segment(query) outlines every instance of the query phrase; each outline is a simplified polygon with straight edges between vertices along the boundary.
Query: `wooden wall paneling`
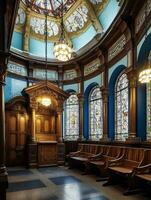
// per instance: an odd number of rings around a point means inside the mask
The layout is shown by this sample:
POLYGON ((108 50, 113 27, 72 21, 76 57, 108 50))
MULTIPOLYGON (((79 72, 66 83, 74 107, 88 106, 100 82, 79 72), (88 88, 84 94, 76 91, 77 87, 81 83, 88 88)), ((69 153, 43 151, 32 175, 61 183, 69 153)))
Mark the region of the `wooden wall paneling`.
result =
POLYGON ((57 143, 55 142, 39 142, 38 145, 38 166, 45 166, 56 165, 57 163, 57 143))

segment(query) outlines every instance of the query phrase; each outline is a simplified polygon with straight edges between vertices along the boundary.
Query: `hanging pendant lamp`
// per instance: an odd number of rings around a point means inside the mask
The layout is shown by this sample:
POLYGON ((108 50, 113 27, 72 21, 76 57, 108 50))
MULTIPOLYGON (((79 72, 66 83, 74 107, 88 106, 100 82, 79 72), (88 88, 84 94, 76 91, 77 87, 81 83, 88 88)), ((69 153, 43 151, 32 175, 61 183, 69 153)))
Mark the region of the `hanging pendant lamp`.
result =
POLYGON ((59 61, 63 61, 64 62, 70 60, 72 56, 72 49, 67 42, 65 38, 65 31, 63 18, 64 12, 64 5, 63 0, 62 1, 62 6, 61 21, 61 34, 58 42, 55 44, 54 49, 54 54, 57 60, 58 59, 59 61))
POLYGON ((149 83, 151 80, 151 62, 149 58, 148 60, 147 55, 147 35, 148 37, 147 32, 147 0, 146 0, 145 9, 145 59, 146 57, 147 59, 144 65, 144 69, 140 72, 139 77, 139 81, 142 83, 149 83))

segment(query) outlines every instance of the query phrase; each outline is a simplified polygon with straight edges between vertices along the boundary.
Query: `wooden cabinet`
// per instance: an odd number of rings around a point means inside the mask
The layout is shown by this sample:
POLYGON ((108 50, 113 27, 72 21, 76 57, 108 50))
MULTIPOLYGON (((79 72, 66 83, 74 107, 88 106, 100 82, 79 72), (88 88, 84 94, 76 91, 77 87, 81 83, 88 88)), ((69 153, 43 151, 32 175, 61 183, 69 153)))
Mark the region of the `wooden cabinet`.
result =
POLYGON ((57 142, 48 142, 42 141, 44 142, 39 142, 37 143, 38 147, 38 166, 45 166, 56 165, 57 163, 57 142))

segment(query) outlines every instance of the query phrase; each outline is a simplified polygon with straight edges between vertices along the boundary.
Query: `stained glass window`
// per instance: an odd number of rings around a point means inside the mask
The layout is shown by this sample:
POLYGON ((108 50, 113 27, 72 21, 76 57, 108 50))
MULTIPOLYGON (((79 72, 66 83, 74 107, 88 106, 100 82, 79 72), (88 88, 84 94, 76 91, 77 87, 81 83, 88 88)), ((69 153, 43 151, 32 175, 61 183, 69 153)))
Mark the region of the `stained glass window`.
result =
POLYGON ((102 95, 99 87, 98 86, 94 88, 93 89, 90 94, 89 101, 89 116, 90 132, 90 138, 93 140, 97 140, 101 138, 103 134, 103 112, 102 95))
POLYGON ((147 89, 146 87, 147 93, 147 140, 151 140, 151 82, 147 84, 147 89))
POLYGON ((65 104, 64 121, 64 139, 67 140, 77 140, 79 136, 79 103, 78 98, 76 94, 72 94, 67 100, 65 104))
POLYGON ((127 76, 126 74, 122 74, 118 79, 115 88, 115 139, 118 140, 125 141, 128 136, 128 112, 129 106, 128 101, 129 97, 128 90, 128 81, 127 76))
MULTIPOLYGON (((39 13, 44 14, 44 12, 47 4, 47 6, 48 14, 54 16, 59 16, 61 12, 62 8, 62 1, 60 0, 24 0, 24 2, 26 2, 31 8, 33 10, 39 13)), ((63 4, 65 12, 69 10, 72 5, 77 1, 75 0, 63 0, 63 4)))
POLYGON ((65 25, 67 32, 74 32, 79 30, 84 27, 85 24, 88 20, 88 8, 84 5, 80 5, 65 21, 65 25))

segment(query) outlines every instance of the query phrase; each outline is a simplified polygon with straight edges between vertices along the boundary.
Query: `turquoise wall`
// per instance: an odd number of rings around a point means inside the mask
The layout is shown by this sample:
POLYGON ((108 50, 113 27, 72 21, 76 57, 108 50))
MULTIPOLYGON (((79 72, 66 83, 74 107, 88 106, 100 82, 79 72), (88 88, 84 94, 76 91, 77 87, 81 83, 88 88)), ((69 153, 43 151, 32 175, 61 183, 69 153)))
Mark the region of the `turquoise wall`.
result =
POLYGON ((95 77, 84 82, 84 93, 85 91, 90 84, 95 83, 97 83, 100 87, 102 85, 102 81, 101 74, 99 74, 99 75, 95 77))
MULTIPOLYGON (((30 54, 41 57, 45 57, 45 42, 39 41, 35 39, 31 38, 30 37, 29 46, 29 50, 30 54)), ((52 43, 48 42, 47 49, 48 55, 47 53, 48 57, 49 58, 53 59, 55 58, 53 54, 54 43, 52 43)))
POLYGON ((14 48, 21 50, 23 50, 23 34, 18 32, 13 32, 12 41, 11 46, 14 48))
POLYGON ((118 0, 110 0, 108 4, 105 8, 101 13, 99 16, 99 20, 101 23, 103 27, 104 32, 108 29, 110 25, 116 16, 120 8, 118 5, 120 3, 116 1, 118 0))
POLYGON ((108 82, 109 82, 112 75, 115 70, 118 66, 123 65, 127 67, 128 64, 128 60, 127 55, 124 57, 115 64, 110 68, 109 67, 108 78, 108 82))
POLYGON ((72 38, 73 47, 74 51, 77 51, 84 46, 93 39, 96 34, 96 32, 93 26, 90 26, 87 31, 82 34, 78 37, 72 38))
POLYGON ((71 90, 73 90, 77 92, 78 94, 79 90, 79 85, 77 84, 72 84, 70 85, 64 85, 63 88, 64 91, 71 90))
POLYGON ((25 88, 27 87, 27 82, 22 80, 16 79, 10 77, 6 77, 5 83, 6 83, 4 91, 5 97, 5 102, 7 102, 12 99, 12 98, 16 96, 20 96, 21 95, 21 91, 25 88))

